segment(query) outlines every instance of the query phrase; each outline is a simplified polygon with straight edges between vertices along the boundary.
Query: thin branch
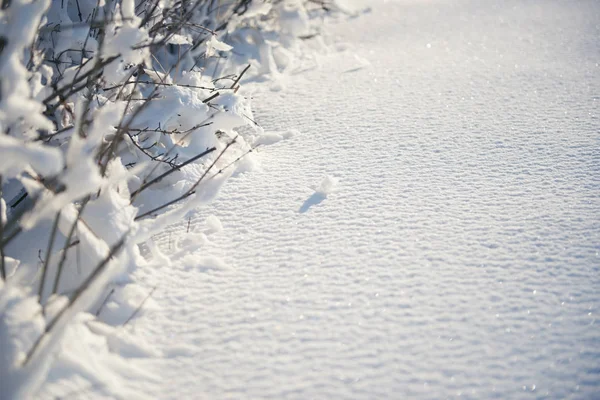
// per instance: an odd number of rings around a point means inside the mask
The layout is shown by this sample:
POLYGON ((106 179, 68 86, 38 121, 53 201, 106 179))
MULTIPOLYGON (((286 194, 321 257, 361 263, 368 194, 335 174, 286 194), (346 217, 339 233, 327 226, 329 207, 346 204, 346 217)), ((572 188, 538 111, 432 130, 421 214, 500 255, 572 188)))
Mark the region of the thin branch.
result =
POLYGON ((229 88, 234 89, 243 76, 249 69, 251 66, 251 64, 248 64, 245 68, 235 80, 231 86, 231 87, 229 88))
POLYGON ((219 171, 212 175, 209 179, 213 179, 224 171, 228 169, 232 166, 238 162, 250 153, 251 153, 260 146, 260 144, 250 149, 244 153, 227 165, 220 169, 219 170, 219 171))
POLYGON ((177 198, 166 203, 142 214, 134 218, 135 222, 136 221, 154 213, 187 198, 192 195, 195 194, 197 186, 201 183, 209 172, 228 149, 232 145, 236 142, 237 137, 230 141, 204 173, 190 189, 185 193, 177 198))
POLYGON ((46 255, 42 269, 42 273, 38 295, 39 295, 39 300, 41 303, 42 299, 43 291, 47 274, 48 267, 51 256, 52 249, 56 234, 58 226, 59 221, 61 216, 61 212, 60 211, 56 214, 48 242, 47 248, 46 255))
POLYGON ((88 195, 83 201, 79 209, 74 221, 72 225, 65 241, 62 252, 61 257, 58 264, 57 271, 51 293, 54 294, 58 292, 58 288, 64 265, 71 242, 71 239, 75 231, 76 227, 85 208, 91 198, 92 197, 88 195))
MULTIPOLYGON (((6 271, 4 251, 4 246, 3 242, 0 246, 0 276, 2 280, 6 280, 6 271)), ((0 205, 0 240, 3 239, 4 231, 4 217, 5 211, 3 205, 0 205)), ((2 175, 0 175, 0 202, 2 199, 2 175)))
POLYGON ((220 95, 217 91, 216 93, 215 93, 209 97, 203 100, 202 102, 206 104, 207 103, 214 99, 220 95))
MULTIPOLYGON (((232 88, 214 88, 204 86, 190 85, 186 84, 170 83, 159 82, 147 81, 138 81, 137 84, 148 84, 160 86, 172 86, 190 88, 201 89, 213 91, 222 90, 231 90, 232 88)), ((136 84, 136 81, 128 81, 118 85, 113 86, 105 88, 101 90, 107 91, 116 89, 121 87, 125 85, 136 84)))
POLYGON ((166 130, 157 128, 155 129, 143 128, 145 129, 133 128, 128 128, 129 131, 133 132, 137 132, 134 136, 144 133, 152 132, 161 133, 169 135, 176 134, 186 134, 199 128, 202 127, 208 126, 212 124, 212 122, 208 123, 202 124, 201 125, 197 125, 185 131, 180 131, 176 129, 172 130, 166 130))
POLYGON ((155 291, 157 287, 158 286, 154 286, 147 296, 144 299, 141 303, 136 309, 122 325, 123 326, 127 325, 139 312, 145 304, 148 299, 152 296, 155 291))
POLYGON ((27 365, 32 359, 45 337, 50 334, 60 319, 66 312, 94 282, 106 268, 110 261, 122 248, 130 231, 127 231, 117 243, 111 247, 109 253, 94 269, 85 281, 74 291, 72 296, 67 304, 46 326, 44 332, 38 338, 29 351, 23 363, 23 367, 27 365))
POLYGON ((113 287, 105 298, 101 305, 96 312, 95 315, 98 316, 103 308, 105 306, 109 299, 115 291, 115 290, 113 287))
MULTIPOLYGON (((51 101, 58 97, 60 99, 66 99, 71 95, 82 89, 85 85, 74 89, 75 85, 85 80, 89 77, 100 72, 99 70, 105 66, 109 64, 120 57, 122 55, 118 55, 114 56, 100 62, 98 67, 94 68, 86 73, 78 77, 72 81, 66 84, 59 89, 55 89, 53 93, 45 98, 42 102, 48 106, 51 101)), ((57 107, 58 103, 48 108, 52 111, 57 107)))
MULTIPOLYGON (((52 25, 50 23, 40 28, 40 33, 44 33, 55 29, 59 29, 61 31, 69 29, 76 29, 84 27, 89 27, 93 29, 105 28, 109 24, 114 23, 119 21, 113 19, 109 20, 101 20, 87 21, 77 22, 69 24, 63 24, 57 23, 52 25)), ((132 21, 134 18, 120 18, 120 21, 132 21)))
POLYGON ((158 182, 163 179, 167 176, 179 170, 185 166, 215 151, 216 150, 215 146, 201 153, 180 164, 173 168, 158 176, 150 181, 145 183, 132 193, 131 192, 131 196, 132 202, 138 194, 152 185, 158 182))

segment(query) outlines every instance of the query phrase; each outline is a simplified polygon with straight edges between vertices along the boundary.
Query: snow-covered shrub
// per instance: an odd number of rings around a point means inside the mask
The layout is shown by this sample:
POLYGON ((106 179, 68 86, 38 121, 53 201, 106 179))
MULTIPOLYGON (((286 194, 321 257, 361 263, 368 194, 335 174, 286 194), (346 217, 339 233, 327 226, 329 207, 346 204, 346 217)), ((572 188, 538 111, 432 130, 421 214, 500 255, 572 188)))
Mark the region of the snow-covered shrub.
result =
POLYGON ((239 91, 242 78, 279 73, 289 67, 297 49, 296 40, 314 35, 309 16, 311 10, 332 8, 325 1, 199 0, 88 0, 66 1, 34 0, 3 0, 0 12, 0 387, 3 398, 29 398, 44 380, 65 329, 81 311, 95 312, 102 304, 109 282, 128 283, 132 270, 145 263, 138 247, 160 229, 212 197, 235 162, 252 151, 249 138, 259 132, 248 101, 239 91), (247 125, 256 130, 240 135, 235 129, 247 125))

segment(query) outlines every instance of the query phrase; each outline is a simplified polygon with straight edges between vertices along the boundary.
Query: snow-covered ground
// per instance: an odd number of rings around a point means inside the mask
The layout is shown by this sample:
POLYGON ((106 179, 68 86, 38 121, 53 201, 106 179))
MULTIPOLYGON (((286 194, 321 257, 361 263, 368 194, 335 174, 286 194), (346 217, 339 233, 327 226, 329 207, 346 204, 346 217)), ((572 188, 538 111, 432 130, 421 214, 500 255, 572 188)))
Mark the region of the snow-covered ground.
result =
MULTIPOLYGON (((232 177, 213 204, 162 233, 155 241, 173 264, 138 270, 138 278, 154 291, 146 312, 131 323, 145 357, 130 359, 130 368, 145 368, 151 376, 123 380, 122 398, 192 399, 467 398, 595 398, 600 392, 600 334, 597 318, 600 283, 600 121, 600 3, 593 1, 502 1, 380 0, 361 2, 373 8, 356 18, 329 23, 330 55, 323 51, 312 66, 282 79, 269 91, 264 83, 252 84, 256 120, 270 133, 257 156, 260 167, 232 177)), ((92 386, 71 397, 101 396, 92 386)))

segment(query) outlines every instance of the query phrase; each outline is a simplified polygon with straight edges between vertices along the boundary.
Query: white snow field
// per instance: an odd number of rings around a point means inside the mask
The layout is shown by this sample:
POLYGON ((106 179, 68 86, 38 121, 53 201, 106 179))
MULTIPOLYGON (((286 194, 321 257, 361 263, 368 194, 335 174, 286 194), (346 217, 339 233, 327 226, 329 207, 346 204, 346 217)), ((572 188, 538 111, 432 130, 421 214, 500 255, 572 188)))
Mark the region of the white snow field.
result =
MULTIPOLYGON (((156 356, 131 360, 154 375, 125 382, 127 393, 155 399, 418 399, 464 398, 483 399, 600 399, 600 331, 597 319, 600 285, 600 2, 540 0, 472 1, 407 0, 348 2, 372 9, 355 18, 328 23, 331 52, 322 51, 313 66, 281 78, 269 92, 264 82, 253 84, 255 116, 268 133, 257 157, 260 167, 233 176, 212 205, 160 234, 154 241, 173 262, 159 269, 139 269, 139 278, 155 289, 150 310, 131 323, 140 342, 152 348, 156 356)), ((94 389, 76 393, 73 398, 93 398, 94 389)))

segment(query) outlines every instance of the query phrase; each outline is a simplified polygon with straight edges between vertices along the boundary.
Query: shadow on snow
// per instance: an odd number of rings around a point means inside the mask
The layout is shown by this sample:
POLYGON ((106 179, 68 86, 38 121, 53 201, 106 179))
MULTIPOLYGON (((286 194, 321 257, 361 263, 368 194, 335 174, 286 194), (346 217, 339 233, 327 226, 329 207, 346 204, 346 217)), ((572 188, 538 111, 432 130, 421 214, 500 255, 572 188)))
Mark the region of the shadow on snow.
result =
POLYGON ((320 204, 326 197, 324 194, 320 193, 317 192, 312 195, 306 200, 305 201, 299 209, 299 213, 304 213, 308 211, 312 206, 320 204))

